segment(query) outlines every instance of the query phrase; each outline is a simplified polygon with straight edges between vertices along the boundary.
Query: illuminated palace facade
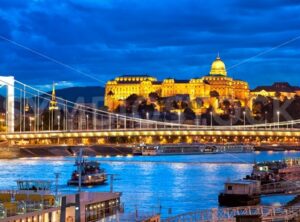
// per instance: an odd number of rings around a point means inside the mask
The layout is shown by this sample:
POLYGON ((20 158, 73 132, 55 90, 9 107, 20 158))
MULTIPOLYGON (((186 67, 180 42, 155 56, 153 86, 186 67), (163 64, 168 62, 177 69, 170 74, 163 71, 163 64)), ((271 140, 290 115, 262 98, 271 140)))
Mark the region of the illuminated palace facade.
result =
POLYGON ((131 95, 134 94, 148 98, 149 94, 153 92, 157 93, 161 97, 171 97, 179 95, 188 95, 191 102, 199 98, 204 102, 203 106, 207 108, 212 105, 217 111, 219 102, 225 99, 241 102, 242 106, 247 104, 249 96, 249 87, 247 82, 239 80, 235 80, 232 78, 227 76, 226 68, 224 63, 219 56, 213 61, 209 75, 198 78, 194 78, 189 80, 177 80, 172 78, 164 79, 163 81, 159 81, 155 78, 147 75, 126 75, 118 77, 113 80, 107 82, 105 90, 105 104, 111 112, 123 101, 131 95), (213 100, 212 98, 212 93, 217 94, 213 100))

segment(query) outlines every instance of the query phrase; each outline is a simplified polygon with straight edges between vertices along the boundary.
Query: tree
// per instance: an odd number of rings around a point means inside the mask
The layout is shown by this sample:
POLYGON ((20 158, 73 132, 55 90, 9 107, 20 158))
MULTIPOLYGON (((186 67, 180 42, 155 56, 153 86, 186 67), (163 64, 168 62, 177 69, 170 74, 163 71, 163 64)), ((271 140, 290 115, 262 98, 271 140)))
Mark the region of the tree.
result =
POLYGON ((275 93, 275 97, 278 98, 280 98, 281 94, 279 91, 276 91, 275 93))
POLYGON ((179 109, 179 107, 176 101, 174 100, 172 103, 172 107, 175 109, 179 109))
POLYGON ((126 98, 126 106, 130 106, 134 105, 137 100, 138 100, 139 96, 136 94, 132 94, 126 98))
POLYGON ((150 92, 152 93, 148 93, 150 94, 148 95, 151 101, 159 101, 160 99, 160 97, 157 92, 150 92))
POLYGON ((185 108, 183 113, 184 115, 184 119, 187 120, 195 120, 196 116, 194 112, 191 108, 187 107, 188 108, 185 108))
POLYGON ((218 98, 219 97, 219 93, 217 91, 213 90, 214 91, 210 91, 210 95, 211 97, 215 97, 218 98))
POLYGON ((196 104, 196 108, 201 108, 203 105, 203 100, 200 98, 198 97, 194 100, 196 104))

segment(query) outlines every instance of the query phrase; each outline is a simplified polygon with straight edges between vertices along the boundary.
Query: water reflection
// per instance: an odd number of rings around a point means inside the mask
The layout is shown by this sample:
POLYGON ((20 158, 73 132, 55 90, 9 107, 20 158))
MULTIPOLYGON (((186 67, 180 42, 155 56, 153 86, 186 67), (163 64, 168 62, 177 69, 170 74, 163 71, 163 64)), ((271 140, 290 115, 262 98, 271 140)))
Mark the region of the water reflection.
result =
MULTIPOLYGON (((214 207, 218 206, 217 198, 219 191, 223 189, 224 181, 242 178, 251 172, 253 161, 279 160, 286 158, 300 156, 298 152, 256 152, 254 153, 211 155, 168 156, 146 157, 97 157, 91 158, 99 160, 108 173, 116 174, 116 179, 114 182, 114 189, 123 193, 122 199, 125 203, 125 210, 130 211, 134 211, 136 207, 144 211, 160 210, 163 216, 169 215, 170 212, 173 215, 181 213, 214 207)), ((76 188, 70 188, 66 186, 67 181, 74 169, 74 157, 69 157, 65 158, 26 158, 14 160, 0 160, 0 188, 4 189, 11 188, 15 183, 15 179, 49 179, 54 180, 54 172, 60 172, 59 188, 63 189, 76 191, 76 188)), ((263 204, 272 204, 281 203, 283 199, 263 198, 263 204)), ((105 185, 86 189, 94 191, 109 191, 109 182, 105 185)))

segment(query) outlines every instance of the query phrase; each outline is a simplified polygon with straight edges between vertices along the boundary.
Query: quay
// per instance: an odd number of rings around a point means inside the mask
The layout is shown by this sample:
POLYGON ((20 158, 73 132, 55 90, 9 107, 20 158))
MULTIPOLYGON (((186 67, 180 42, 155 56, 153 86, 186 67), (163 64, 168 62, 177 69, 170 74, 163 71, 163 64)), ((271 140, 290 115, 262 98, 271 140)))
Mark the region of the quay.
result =
POLYGON ((84 222, 92 222, 104 219, 107 221, 123 221, 119 219, 126 216, 125 215, 129 216, 129 221, 152 222, 159 222, 159 215, 141 214, 139 216, 131 214, 124 214, 124 203, 121 202, 121 193, 117 192, 88 192, 66 193, 51 192, 51 181, 37 180, 17 180, 18 189, 14 190, 4 190, 0 191, 0 222, 84 222))

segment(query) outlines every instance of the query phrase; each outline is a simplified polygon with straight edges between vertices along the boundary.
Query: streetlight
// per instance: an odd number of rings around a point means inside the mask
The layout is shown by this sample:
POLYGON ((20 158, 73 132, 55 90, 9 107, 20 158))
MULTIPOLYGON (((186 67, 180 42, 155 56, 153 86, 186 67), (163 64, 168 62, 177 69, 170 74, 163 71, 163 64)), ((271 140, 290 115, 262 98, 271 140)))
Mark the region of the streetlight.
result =
POLYGON ((29 123, 30 129, 29 129, 31 132, 32 128, 32 124, 33 126, 32 122, 34 121, 34 117, 29 117, 29 123))
POLYGON ((279 129, 280 115, 280 111, 277 111, 277 116, 278 120, 277 118, 278 122, 278 129, 279 129))
POLYGON ((111 118, 111 113, 109 113, 109 129, 110 131, 112 127, 111 126, 111 121, 112 123, 111 118))
MULTIPOLYGON (((178 114, 178 124, 182 123, 181 122, 181 111, 179 109, 178 114)), ((180 124, 179 127, 180 129, 180 124)))
POLYGON ((127 123, 126 113, 125 111, 124 120, 124 129, 126 129, 127 125, 126 127, 127 123))
POLYGON ((212 116, 213 118, 213 113, 214 112, 210 111, 210 125, 212 129, 213 120, 212 122, 213 119, 212 116))
POLYGON ((118 114, 116 114, 116 127, 118 130, 118 124, 119 126, 118 119, 118 114))
POLYGON ((243 118, 244 124, 244 128, 245 130, 246 121, 246 117, 245 119, 246 115, 246 111, 243 111, 243 115, 244 119, 243 118))
POLYGON ((60 130, 60 116, 59 115, 57 116, 58 122, 58 130, 60 130))
POLYGON ((89 126, 89 117, 90 116, 86 115, 86 130, 88 130, 89 126))
POLYGON ((149 112, 146 113, 147 123, 147 128, 149 128, 149 112))
POLYGON ((267 116, 268 112, 266 110, 265 112, 265 130, 267 127, 267 116))
POLYGON ((132 128, 134 128, 134 112, 132 112, 132 121, 131 119, 132 123, 132 128))

